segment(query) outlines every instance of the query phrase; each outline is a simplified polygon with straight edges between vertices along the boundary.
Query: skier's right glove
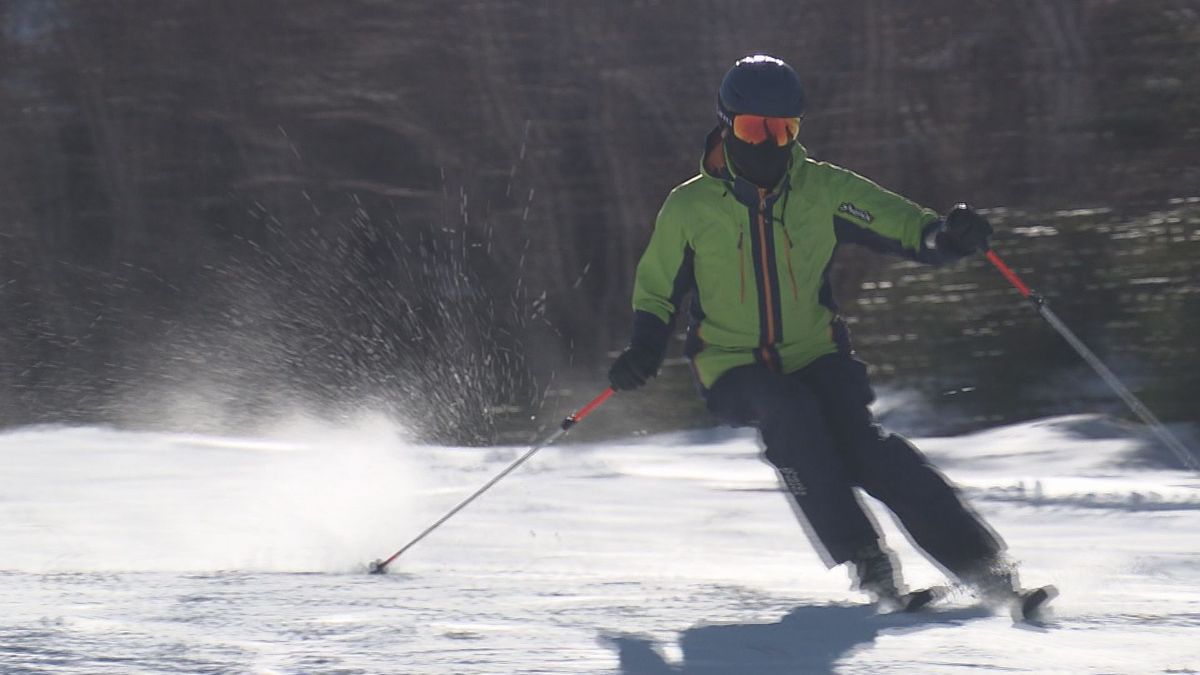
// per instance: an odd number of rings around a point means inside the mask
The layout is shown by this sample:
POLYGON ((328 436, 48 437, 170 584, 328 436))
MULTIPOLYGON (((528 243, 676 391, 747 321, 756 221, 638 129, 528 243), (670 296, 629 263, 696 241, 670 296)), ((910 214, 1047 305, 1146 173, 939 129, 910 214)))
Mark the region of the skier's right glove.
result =
POLYGON ((656 376, 664 356, 659 351, 644 345, 633 344, 626 348, 616 359, 610 368, 608 375, 611 386, 616 390, 634 390, 644 385, 650 377, 656 376))
POLYGON ((960 203, 955 206, 945 218, 942 231, 937 235, 937 247, 945 249, 958 256, 966 256, 981 250, 986 251, 989 247, 989 238, 994 230, 985 217, 981 215, 965 204, 960 203))

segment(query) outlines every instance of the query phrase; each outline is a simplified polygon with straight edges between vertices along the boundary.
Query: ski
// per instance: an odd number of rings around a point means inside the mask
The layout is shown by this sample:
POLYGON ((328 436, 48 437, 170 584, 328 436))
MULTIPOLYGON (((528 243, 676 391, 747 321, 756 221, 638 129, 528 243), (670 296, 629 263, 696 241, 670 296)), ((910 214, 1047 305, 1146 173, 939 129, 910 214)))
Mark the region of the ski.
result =
MULTIPOLYGON (((1007 604, 1014 620, 1019 622, 1036 623, 1045 619, 1044 613, 1048 603, 1058 596, 1059 592, 1054 585, 1023 590, 1013 594, 1007 604)), ((890 611, 901 613, 911 613, 920 612, 949 595, 952 591, 950 586, 937 585, 911 591, 891 600, 887 604, 890 611)), ((987 603, 995 607, 995 603, 987 603)))
POLYGON ((946 596, 950 590, 945 586, 932 586, 907 592, 892 601, 894 611, 906 613, 919 612, 946 596))
POLYGON ((1047 604, 1057 596, 1059 592, 1055 586, 1048 585, 1037 588, 1021 591, 1013 603, 1013 614, 1016 619, 1028 622, 1036 622, 1044 618, 1043 614, 1047 604))

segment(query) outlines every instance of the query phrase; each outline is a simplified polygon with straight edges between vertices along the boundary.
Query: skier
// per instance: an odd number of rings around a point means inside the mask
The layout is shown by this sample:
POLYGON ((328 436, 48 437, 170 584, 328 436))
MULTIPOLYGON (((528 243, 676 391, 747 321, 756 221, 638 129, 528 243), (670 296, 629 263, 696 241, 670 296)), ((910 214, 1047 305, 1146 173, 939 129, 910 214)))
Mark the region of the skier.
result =
POLYGON ((847 562, 859 589, 887 608, 914 608, 914 595, 907 594, 896 561, 855 492, 858 487, 888 506, 923 552, 992 603, 1015 602, 1021 597, 1013 566, 1004 558, 1002 540, 961 500, 957 492, 908 440, 880 429, 868 407, 874 399, 865 364, 855 358, 848 332, 831 292, 829 269, 836 246, 851 242, 932 265, 953 261, 987 248, 992 229, 985 218, 962 203, 942 217, 843 168, 811 159, 797 140, 807 101, 799 76, 788 64, 768 55, 752 55, 737 61, 722 80, 717 99, 718 126, 708 135, 700 174, 675 188, 666 199, 637 268, 633 298, 634 320, 629 344, 610 367, 609 380, 615 390, 637 389, 659 370, 681 301, 690 293, 685 352, 707 407, 725 424, 758 428, 766 460, 776 469, 814 543, 830 567, 847 562))

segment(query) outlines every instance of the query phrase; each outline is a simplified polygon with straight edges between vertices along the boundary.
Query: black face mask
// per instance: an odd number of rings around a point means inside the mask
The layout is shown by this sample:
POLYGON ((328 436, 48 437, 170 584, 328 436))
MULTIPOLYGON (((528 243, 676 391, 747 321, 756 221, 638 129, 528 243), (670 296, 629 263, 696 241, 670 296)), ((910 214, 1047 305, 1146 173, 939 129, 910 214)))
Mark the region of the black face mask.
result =
POLYGON ((769 142, 751 145, 729 134, 725 140, 728 155, 733 164, 734 173, 763 188, 772 188, 782 179, 787 170, 791 157, 792 143, 781 147, 769 142))

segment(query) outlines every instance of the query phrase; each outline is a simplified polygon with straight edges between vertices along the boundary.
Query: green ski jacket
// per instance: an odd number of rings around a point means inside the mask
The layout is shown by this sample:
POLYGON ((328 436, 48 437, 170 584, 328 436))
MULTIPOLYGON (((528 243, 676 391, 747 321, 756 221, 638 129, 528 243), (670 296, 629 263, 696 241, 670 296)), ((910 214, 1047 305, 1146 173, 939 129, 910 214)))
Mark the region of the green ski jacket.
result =
POLYGON ((935 247, 935 236, 942 226, 940 216, 844 168, 807 158, 806 150, 796 143, 789 171, 773 190, 765 190, 731 173, 718 128, 709 135, 700 174, 673 189, 660 209, 650 241, 638 264, 633 295, 634 321, 632 342, 664 352, 681 302, 691 294, 685 353, 704 392, 728 369, 757 362, 782 374, 798 370, 824 354, 851 351, 849 335, 832 294, 829 272, 836 246, 852 242, 933 265, 958 258, 935 247))

